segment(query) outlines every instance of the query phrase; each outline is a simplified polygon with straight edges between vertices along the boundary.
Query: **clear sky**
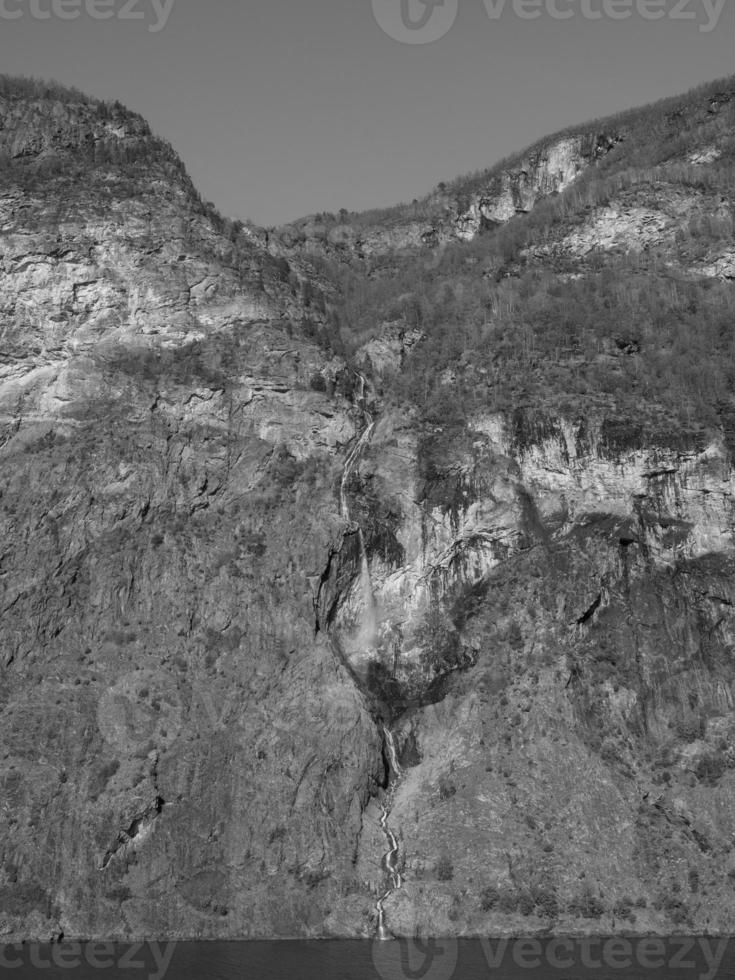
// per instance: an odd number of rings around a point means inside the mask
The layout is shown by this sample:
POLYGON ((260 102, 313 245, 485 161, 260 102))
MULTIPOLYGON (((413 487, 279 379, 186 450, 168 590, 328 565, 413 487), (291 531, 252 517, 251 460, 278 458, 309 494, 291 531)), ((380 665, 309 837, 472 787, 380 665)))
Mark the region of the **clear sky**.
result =
MULTIPOLYGON (((119 13, 127 2, 144 20, 98 20, 89 15, 87 0, 61 0, 83 5, 76 20, 34 18, 59 0, 0 0, 0 52, 3 72, 55 78, 103 98, 117 98, 145 116, 156 131, 174 144, 203 194, 227 214, 271 226, 316 211, 383 206, 419 196, 440 181, 485 166, 558 128, 682 91, 698 83, 735 72, 735 0, 727 0, 716 29, 703 33, 713 0, 612 0, 616 3, 667 5, 667 17, 654 22, 644 19, 635 6, 627 20, 583 17, 581 3, 597 11, 610 0, 537 0, 575 13, 569 20, 556 20, 544 7, 536 20, 522 19, 510 6, 494 21, 486 9, 498 0, 446 0, 432 15, 448 18, 458 3, 456 22, 440 40, 422 44, 396 42, 378 26, 373 6, 394 22, 402 0, 175 0, 164 28, 150 31, 159 21, 151 0, 104 0, 119 13), (697 20, 670 19, 677 4, 697 20)), ((417 0, 404 0, 414 21, 432 12, 417 0)))

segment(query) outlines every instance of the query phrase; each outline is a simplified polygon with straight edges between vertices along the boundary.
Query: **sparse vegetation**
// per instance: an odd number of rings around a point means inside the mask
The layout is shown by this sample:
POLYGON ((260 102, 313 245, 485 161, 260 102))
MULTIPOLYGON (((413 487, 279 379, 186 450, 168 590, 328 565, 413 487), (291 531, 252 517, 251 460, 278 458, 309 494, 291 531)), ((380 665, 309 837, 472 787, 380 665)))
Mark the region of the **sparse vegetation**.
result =
POLYGON ((500 898, 500 893, 495 886, 488 886, 481 892, 480 899, 481 909, 486 912, 493 910, 498 905, 500 898))
POLYGON ((454 876, 454 869, 453 864, 448 855, 442 855, 437 862, 435 869, 435 873, 438 880, 444 882, 452 880, 454 876))
MULTIPOLYGON (((399 404, 413 404, 427 421, 445 424, 480 409, 513 410, 527 406, 577 417, 588 412, 640 419, 650 428, 696 430, 697 426, 734 428, 732 397, 735 344, 729 325, 735 312, 735 290, 731 283, 671 270, 672 250, 684 271, 714 243, 731 240, 732 215, 703 213, 682 227, 673 246, 590 255, 581 261, 536 252, 541 244, 555 241, 583 223, 595 209, 627 196, 655 207, 669 195, 685 192, 712 200, 732 199, 735 182, 735 141, 729 135, 735 103, 725 99, 713 115, 710 104, 730 83, 720 82, 698 89, 687 96, 577 128, 559 136, 584 132, 621 133, 625 139, 562 193, 539 202, 533 211, 468 242, 433 250, 398 253, 372 258, 369 271, 359 262, 332 261, 327 255, 312 259, 321 274, 335 283, 341 338, 352 352, 390 321, 423 331, 425 340, 414 348, 400 372, 382 379, 385 395, 399 404), (722 156, 705 168, 689 163, 688 153, 716 137, 722 156)), ((429 217, 438 198, 432 195, 406 207, 349 218, 357 226, 429 217)), ((453 182, 442 191, 456 199, 488 186, 510 161, 503 161, 495 168, 453 182)))
POLYGON ((517 897, 517 908, 520 914, 527 917, 533 914, 535 909, 535 903, 532 895, 526 891, 521 891, 517 897))
POLYGON ((676 735, 685 742, 692 742, 702 738, 704 734, 705 726, 705 718, 691 715, 686 715, 676 720, 675 726, 676 735))
POLYGON ((697 778, 701 781, 715 786, 719 780, 727 769, 727 764, 726 760, 720 752, 709 752, 702 756, 697 765, 696 770, 697 778))
POLYGON ((442 776, 439 781, 439 795, 441 800, 445 801, 455 796, 457 791, 454 783, 446 777, 442 776))
POLYGON ((543 888, 535 890, 533 896, 536 914, 544 918, 555 919, 559 913, 559 903, 556 895, 553 890, 543 888))
POLYGON ((613 915, 618 918, 630 920, 634 915, 633 911, 634 901, 630 898, 624 897, 615 902, 613 909, 613 915))
POLYGON ((590 886, 588 884, 581 892, 569 902, 568 907, 569 912, 583 918, 592 919, 598 919, 605 913, 605 908, 599 897, 594 894, 590 886))

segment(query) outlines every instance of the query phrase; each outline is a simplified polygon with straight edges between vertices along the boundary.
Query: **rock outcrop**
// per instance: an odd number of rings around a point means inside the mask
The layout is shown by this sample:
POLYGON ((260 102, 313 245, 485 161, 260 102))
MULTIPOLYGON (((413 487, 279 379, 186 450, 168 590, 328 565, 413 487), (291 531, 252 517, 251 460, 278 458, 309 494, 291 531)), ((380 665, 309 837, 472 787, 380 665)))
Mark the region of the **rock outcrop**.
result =
POLYGON ((454 234, 461 240, 471 240, 482 231, 506 222, 517 215, 529 212, 541 198, 564 191, 589 167, 611 150, 619 142, 619 137, 602 134, 587 134, 567 137, 533 151, 519 161, 514 161, 490 182, 488 186, 473 194, 470 206, 455 218, 453 225, 454 234))
POLYGON ((346 252, 362 259, 369 259, 403 249, 432 248, 454 242, 472 240, 478 235, 531 210, 539 200, 564 190, 614 148, 621 139, 620 135, 590 132, 545 142, 524 154, 481 174, 457 182, 450 187, 443 185, 430 195, 413 204, 378 213, 374 220, 366 219, 357 224, 324 216, 306 219, 279 230, 278 238, 289 250, 338 254, 346 252))

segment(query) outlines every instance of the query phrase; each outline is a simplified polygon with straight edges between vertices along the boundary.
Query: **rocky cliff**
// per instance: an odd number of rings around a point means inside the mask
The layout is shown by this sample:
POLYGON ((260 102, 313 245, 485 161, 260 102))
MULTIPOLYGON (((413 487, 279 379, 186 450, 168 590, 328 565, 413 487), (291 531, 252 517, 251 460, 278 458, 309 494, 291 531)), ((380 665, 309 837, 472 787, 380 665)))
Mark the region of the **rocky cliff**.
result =
POLYGON ((0 661, 2 665, 1 772, 3 790, 0 931, 3 936, 102 935, 288 935, 323 932, 326 909, 350 890, 353 855, 365 805, 383 774, 379 733, 350 677, 314 628, 313 593, 342 520, 333 493, 341 448, 350 443, 359 419, 348 397, 355 379, 312 338, 320 326, 302 305, 294 273, 204 209, 174 154, 121 109, 59 98, 12 96, 0 103, 3 145, 9 148, 0 195, 2 344, 0 375, 1 453, 0 661))
POLYGON ((278 230, 277 237, 290 250, 349 252, 362 259, 374 258, 398 249, 415 248, 434 248, 454 242, 472 240, 478 235, 531 210, 539 200, 562 191, 612 150, 622 137, 616 133, 590 131, 542 142, 525 153, 510 159, 488 171, 460 180, 449 186, 443 184, 428 196, 409 205, 361 216, 343 215, 339 218, 329 215, 310 217, 278 230))
MULTIPOLYGON (((406 882, 387 902, 388 919, 401 934, 514 933, 520 928, 665 930, 675 928, 728 931, 733 780, 732 641, 733 477, 729 458, 721 445, 698 445, 674 438, 653 443, 614 427, 565 426, 552 419, 479 415, 464 430, 417 432, 400 419, 384 418, 360 472, 364 499, 378 498, 392 517, 394 545, 375 541, 369 570, 375 601, 372 647, 352 631, 361 592, 359 575, 334 619, 343 647, 384 697, 400 707, 394 730, 404 773, 391 813, 392 825, 400 830, 406 882), (367 648, 373 670, 364 669, 367 648)), ((360 857, 366 869, 377 842, 368 833, 360 857)))
MULTIPOLYGON (((732 425, 726 404, 710 417, 687 401, 684 425, 658 387, 665 327, 620 323, 626 291, 615 279, 602 295, 607 312, 587 358, 577 337, 549 341, 553 374, 543 374, 542 341, 513 312, 540 306, 547 335, 558 329, 552 303, 602 263, 579 244, 608 209, 633 206, 576 186, 620 152, 642 153, 633 123, 613 122, 547 141, 452 203, 434 230, 451 248, 412 231, 365 221, 374 231, 349 253, 350 274, 397 291, 370 307, 376 324, 371 336, 350 336, 346 282, 298 236, 275 236, 225 221, 199 198, 175 153, 126 110, 62 91, 6 82, 0 88, 0 311, 0 648, 1 692, 0 937, 111 936, 216 937, 374 935, 381 911, 394 934, 516 933, 536 930, 730 931, 735 763, 732 425), (419 261, 373 274, 359 257, 387 244, 419 246, 419 261), (479 250, 505 226, 530 230, 503 268, 479 250), (585 365, 610 371, 634 396, 598 398, 581 376, 585 365), (488 291, 448 337, 449 298, 470 294, 462 275, 488 291), (510 362, 537 394, 498 406, 502 375, 510 362), (424 285, 443 330, 439 333, 404 288, 414 280, 424 285), (586 401, 560 409, 571 377, 586 401), (567 223, 536 217, 552 198, 567 223)), ((632 260, 649 285, 682 236, 656 225, 651 268, 642 247, 632 260)), ((690 217, 724 221, 722 182, 700 190, 690 217)), ((690 316, 704 317, 705 301, 672 292, 679 342, 690 316)), ((636 251, 639 226, 619 220, 608 252, 636 251)), ((724 124, 698 101, 694 116, 708 147, 724 124)), ((709 307, 727 311, 724 275, 706 285, 709 307)), ((692 167, 720 168, 729 151, 723 136, 714 155, 692 167)), ((695 151, 677 130, 677 158, 695 151)))

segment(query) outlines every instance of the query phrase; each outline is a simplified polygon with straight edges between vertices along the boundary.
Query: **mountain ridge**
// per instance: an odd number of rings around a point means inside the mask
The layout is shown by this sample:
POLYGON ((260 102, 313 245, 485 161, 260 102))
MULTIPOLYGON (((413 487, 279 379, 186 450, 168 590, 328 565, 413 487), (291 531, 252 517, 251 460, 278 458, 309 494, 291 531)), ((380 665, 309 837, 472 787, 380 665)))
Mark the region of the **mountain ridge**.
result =
POLYGON ((0 175, 0 526, 0 779, 7 804, 0 816, 0 935, 4 938, 173 938, 371 937, 380 925, 402 936, 688 931, 731 932, 735 773, 732 408, 731 286, 726 257, 735 193, 729 88, 717 82, 639 124, 643 136, 596 133, 567 160, 576 179, 559 186, 543 156, 504 220, 489 219, 496 191, 482 177, 476 234, 380 251, 230 223, 199 198, 176 155, 133 114, 70 94, 38 99, 44 83, 0 82, 0 175))
MULTIPOLYGON (((721 104, 733 87, 733 77, 729 76, 705 83, 677 96, 669 97, 641 106, 619 111, 610 115, 569 126, 535 141, 525 148, 510 154, 493 164, 439 184, 427 194, 412 202, 359 212, 341 211, 339 218, 327 212, 307 216, 285 224, 281 229, 285 234, 298 236, 300 231, 312 225, 325 226, 327 230, 355 223, 359 229, 373 224, 390 225, 399 224, 410 216, 414 221, 431 227, 432 218, 440 217, 443 211, 454 210, 460 215, 468 210, 468 200, 480 194, 506 171, 521 171, 525 160, 542 156, 554 145, 570 139, 597 137, 621 142, 626 133, 641 128, 651 117, 673 112, 686 112, 699 103, 706 103, 709 109, 721 104)), ((318 240, 323 233, 321 229, 314 237, 318 240)))

